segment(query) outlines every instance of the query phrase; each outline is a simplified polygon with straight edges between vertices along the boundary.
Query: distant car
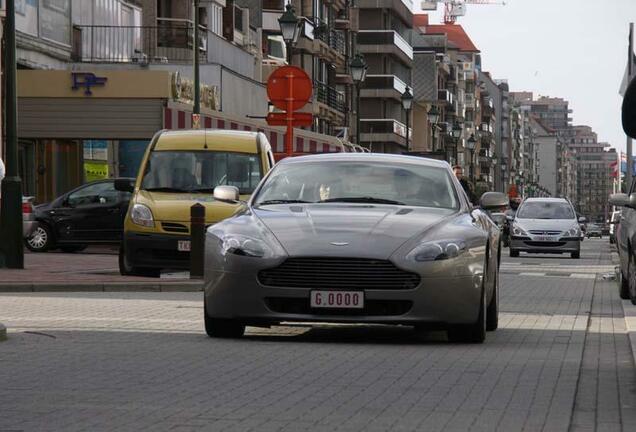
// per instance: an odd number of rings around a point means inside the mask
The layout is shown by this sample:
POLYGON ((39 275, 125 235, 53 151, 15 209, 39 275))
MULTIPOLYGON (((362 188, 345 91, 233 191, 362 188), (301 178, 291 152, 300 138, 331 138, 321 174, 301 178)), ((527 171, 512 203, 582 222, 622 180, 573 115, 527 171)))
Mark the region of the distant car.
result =
POLYGON ((586 237, 588 238, 595 237, 602 238, 602 229, 599 225, 595 224, 588 224, 587 226, 586 233, 586 237))
MULTIPOLYGON (((83 249, 90 244, 118 244, 122 239, 124 217, 127 211, 131 193, 116 191, 114 185, 115 179, 109 179, 92 182, 81 186, 66 193, 49 203, 36 206, 34 211, 35 219, 38 224, 31 236, 25 239, 25 244, 28 249, 34 252, 42 252, 58 248, 65 252, 75 252, 83 249)), ((134 183, 134 178, 128 180, 134 183)))
MULTIPOLYGON (((501 193, 489 192, 481 196, 480 207, 473 209, 448 163, 425 158, 382 154, 339 153, 288 158, 279 162, 259 186, 243 211, 210 227, 206 235, 204 315, 206 333, 213 337, 240 337, 249 323, 268 326, 285 321, 403 324, 425 329, 429 327, 446 329, 451 341, 482 343, 488 330, 496 330, 498 323, 498 273, 500 257, 500 230, 486 213, 506 205, 509 197, 501 193)), ((230 186, 218 186, 214 196, 232 193, 238 200, 238 190, 230 186)))
POLYGON ((579 259, 580 255, 581 230, 579 223, 584 221, 584 217, 577 220, 575 211, 570 202, 562 198, 528 198, 522 203, 517 211, 512 225, 510 251, 510 257, 518 257, 520 252, 535 253, 570 253, 572 258, 579 259))
POLYGON ((621 211, 613 211, 611 217, 610 221, 609 234, 609 238, 610 244, 612 244, 616 243, 616 235, 617 225, 618 225, 620 221, 621 211))

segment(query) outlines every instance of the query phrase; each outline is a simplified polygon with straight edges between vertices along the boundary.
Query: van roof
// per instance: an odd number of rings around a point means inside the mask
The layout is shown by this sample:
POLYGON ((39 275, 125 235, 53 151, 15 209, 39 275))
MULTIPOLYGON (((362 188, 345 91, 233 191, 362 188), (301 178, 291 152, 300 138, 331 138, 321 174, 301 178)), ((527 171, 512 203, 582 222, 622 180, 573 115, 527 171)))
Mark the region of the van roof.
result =
MULTIPOLYGON (((205 151, 232 151, 246 153, 258 153, 257 139, 259 132, 252 132, 231 130, 209 129, 191 129, 189 130, 177 130, 165 131, 161 133, 154 147, 154 151, 194 150, 205 151)), ((267 140, 263 134, 262 139, 267 140)))

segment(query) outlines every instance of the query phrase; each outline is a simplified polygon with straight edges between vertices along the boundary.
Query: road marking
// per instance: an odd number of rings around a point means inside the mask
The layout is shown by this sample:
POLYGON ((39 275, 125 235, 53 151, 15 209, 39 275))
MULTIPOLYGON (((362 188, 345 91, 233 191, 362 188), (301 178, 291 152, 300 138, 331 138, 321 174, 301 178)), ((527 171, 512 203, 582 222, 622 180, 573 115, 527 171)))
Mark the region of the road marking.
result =
POLYGON ((546 274, 545 273, 529 272, 522 272, 517 274, 520 276, 546 276, 546 274))
POLYGON ((591 279, 595 279, 596 278, 596 274, 586 273, 580 273, 578 274, 570 274, 570 278, 591 279))

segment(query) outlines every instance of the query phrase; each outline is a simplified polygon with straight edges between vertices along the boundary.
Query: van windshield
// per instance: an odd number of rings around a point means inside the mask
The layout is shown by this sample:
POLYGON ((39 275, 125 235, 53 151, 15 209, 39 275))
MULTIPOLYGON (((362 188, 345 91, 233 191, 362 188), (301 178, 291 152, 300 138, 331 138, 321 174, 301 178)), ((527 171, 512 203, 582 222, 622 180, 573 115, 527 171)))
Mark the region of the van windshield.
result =
POLYGON ((150 191, 212 193, 215 187, 219 185, 229 185, 238 187, 240 194, 251 194, 259 182, 262 176, 260 160, 259 155, 229 152, 195 151, 156 151, 151 153, 146 166, 141 188, 150 191))

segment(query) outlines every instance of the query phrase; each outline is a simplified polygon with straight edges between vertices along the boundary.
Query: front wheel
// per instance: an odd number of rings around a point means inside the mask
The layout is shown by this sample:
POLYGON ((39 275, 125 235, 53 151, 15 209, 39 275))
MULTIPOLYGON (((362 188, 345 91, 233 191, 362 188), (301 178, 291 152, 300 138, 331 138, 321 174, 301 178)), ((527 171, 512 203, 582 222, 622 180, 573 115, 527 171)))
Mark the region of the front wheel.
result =
POLYGON ((632 251, 630 249, 629 254, 629 258, 628 277, 629 297, 632 303, 632 304, 636 305, 636 259, 635 259, 632 251))
POLYGON ((509 252, 509 256, 512 257, 519 257, 519 251, 517 250, 510 249, 509 252))
POLYGON ((35 252, 44 252, 54 247, 54 241, 52 232, 48 225, 40 223, 37 228, 30 237, 24 240, 26 246, 30 251, 35 252))
POLYGON ((207 307, 204 306, 204 321, 206 334, 212 338, 239 338, 243 336, 245 331, 245 325, 235 320, 229 319, 218 319, 209 317, 207 311, 207 307))
POLYGON ((628 300, 630 299, 629 288, 629 278, 625 278, 621 269, 618 273, 619 281, 619 294, 620 298, 624 300, 628 300))
POLYGON ((447 336, 450 342, 467 343, 482 343, 485 341, 487 328, 487 317, 485 288, 482 288, 482 297, 480 303, 480 309, 478 319, 474 324, 462 325, 454 325, 447 330, 447 336))
POLYGON ((127 258, 122 244, 119 250, 119 254, 118 261, 120 273, 123 276, 135 276, 156 277, 160 277, 160 269, 146 268, 136 267, 130 264, 127 258))
POLYGON ((574 259, 579 259, 580 257, 580 252, 572 252, 571 254, 571 258, 574 259))
POLYGON ((498 326, 498 320, 499 292, 499 280, 498 269, 495 273, 495 279, 494 283, 493 294, 488 306, 486 313, 486 331, 492 331, 497 330, 498 326))

